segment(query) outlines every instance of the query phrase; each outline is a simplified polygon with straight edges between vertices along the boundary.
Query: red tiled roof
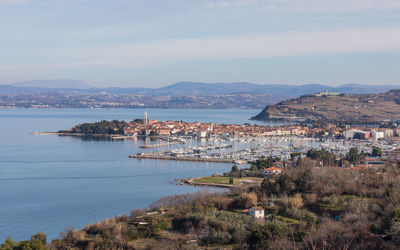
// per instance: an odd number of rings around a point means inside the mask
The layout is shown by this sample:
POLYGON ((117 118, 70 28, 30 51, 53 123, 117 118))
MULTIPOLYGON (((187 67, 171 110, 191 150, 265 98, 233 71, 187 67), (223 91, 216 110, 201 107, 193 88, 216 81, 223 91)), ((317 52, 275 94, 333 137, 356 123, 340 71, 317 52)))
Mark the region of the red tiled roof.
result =
POLYGON ((275 167, 271 167, 269 168, 265 168, 264 171, 282 171, 282 169, 280 168, 275 167))
POLYGON ((353 169, 359 171, 359 170, 368 168, 368 165, 360 164, 355 166, 354 165, 353 169))

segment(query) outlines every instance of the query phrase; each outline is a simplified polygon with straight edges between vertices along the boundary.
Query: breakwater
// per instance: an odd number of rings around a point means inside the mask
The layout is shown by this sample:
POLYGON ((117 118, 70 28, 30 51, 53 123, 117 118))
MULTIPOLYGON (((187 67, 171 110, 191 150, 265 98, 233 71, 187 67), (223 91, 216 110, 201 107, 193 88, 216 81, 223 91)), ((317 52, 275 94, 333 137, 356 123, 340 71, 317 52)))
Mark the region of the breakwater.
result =
POLYGON ((130 155, 129 158, 142 159, 149 159, 166 160, 185 161, 189 161, 206 162, 210 162, 229 163, 235 163, 235 159, 212 158, 208 158, 190 157, 182 157, 165 155, 147 154, 142 154, 138 155, 130 155))
POLYGON ((138 147, 143 148, 154 148, 168 146, 172 145, 183 144, 183 142, 178 141, 174 141, 172 142, 161 144, 151 144, 141 145, 138 147))

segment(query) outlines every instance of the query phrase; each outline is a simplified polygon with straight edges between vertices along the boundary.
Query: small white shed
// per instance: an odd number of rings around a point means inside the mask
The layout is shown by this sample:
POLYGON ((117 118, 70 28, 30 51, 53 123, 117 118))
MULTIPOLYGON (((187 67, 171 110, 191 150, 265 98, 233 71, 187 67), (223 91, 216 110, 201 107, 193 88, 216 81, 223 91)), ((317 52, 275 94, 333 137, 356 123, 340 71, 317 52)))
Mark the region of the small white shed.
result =
POLYGON ((249 215, 254 218, 264 218, 264 208, 260 206, 255 206, 257 207, 253 207, 249 208, 249 215))

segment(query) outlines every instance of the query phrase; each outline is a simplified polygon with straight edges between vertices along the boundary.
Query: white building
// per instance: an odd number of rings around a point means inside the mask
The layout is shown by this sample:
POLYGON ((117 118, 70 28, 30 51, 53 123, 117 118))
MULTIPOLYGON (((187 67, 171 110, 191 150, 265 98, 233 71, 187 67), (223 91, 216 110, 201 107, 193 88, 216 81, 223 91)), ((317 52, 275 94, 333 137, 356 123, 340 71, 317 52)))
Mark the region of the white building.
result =
POLYGON ((374 131, 371 132, 371 137, 375 139, 385 138, 384 137, 384 132, 374 131))
POLYGON ((347 139, 353 138, 355 134, 355 133, 359 132, 356 130, 347 130, 343 132, 344 137, 347 139))
POLYGON ((384 133, 384 137, 387 138, 393 137, 394 135, 394 130, 392 129, 386 129, 382 131, 384 133))
POLYGON ((197 131, 197 137, 200 138, 206 138, 207 136, 207 131, 197 131))
POLYGON ((257 207, 251 207, 249 210, 249 215, 254 218, 264 218, 264 208, 259 206, 255 206, 257 207))

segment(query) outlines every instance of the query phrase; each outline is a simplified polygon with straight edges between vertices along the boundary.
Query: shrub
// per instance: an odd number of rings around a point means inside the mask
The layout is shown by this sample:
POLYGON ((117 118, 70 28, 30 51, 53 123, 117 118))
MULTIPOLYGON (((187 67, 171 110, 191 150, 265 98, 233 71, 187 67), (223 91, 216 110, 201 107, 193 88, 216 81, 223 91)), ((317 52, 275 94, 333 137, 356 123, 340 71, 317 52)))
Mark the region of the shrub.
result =
POLYGON ((130 218, 134 219, 135 218, 142 216, 146 214, 146 211, 142 209, 133 209, 130 214, 130 218))
POLYGON ((170 228, 171 228, 171 223, 170 223, 167 221, 163 221, 165 220, 157 222, 158 223, 154 226, 158 229, 161 230, 166 230, 170 228))
POLYGON ((42 241, 38 239, 26 240, 18 242, 14 242, 10 237, 8 237, 3 244, 0 245, 0 249, 3 250, 33 250, 31 249, 38 250, 46 250, 46 248, 42 242, 42 241))
POLYGON ((61 235, 62 239, 68 242, 75 244, 85 239, 86 233, 83 231, 79 231, 73 228, 67 228, 61 235))
POLYGON ((293 196, 287 197, 289 196, 283 196, 282 199, 283 204, 287 209, 292 208, 299 208, 303 207, 303 200, 301 196, 302 195, 298 193, 293 196))
POLYGON ((272 240, 285 238, 287 229, 285 225, 283 223, 275 222, 269 222, 263 225, 258 225, 254 227, 251 231, 247 241, 250 247, 250 249, 268 249, 269 247, 269 242, 272 240))
POLYGON ((248 193, 244 192, 240 194, 239 195, 235 200, 235 205, 239 208, 248 208, 257 205, 257 194, 253 192, 248 193))

